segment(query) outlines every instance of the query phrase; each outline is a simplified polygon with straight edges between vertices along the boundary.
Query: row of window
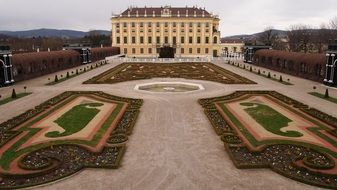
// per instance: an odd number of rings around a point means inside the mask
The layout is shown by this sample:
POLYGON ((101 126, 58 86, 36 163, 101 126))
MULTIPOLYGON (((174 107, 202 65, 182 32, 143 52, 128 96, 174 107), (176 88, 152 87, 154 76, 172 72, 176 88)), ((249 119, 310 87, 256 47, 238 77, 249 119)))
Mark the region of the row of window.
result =
MULTIPOLYGON (((161 42, 161 37, 157 35, 155 43, 160 44, 161 42)), ((151 44, 153 43, 153 39, 150 35, 147 40, 147 43, 151 44)), ((144 44, 144 37, 142 36, 139 37, 139 42, 140 44, 144 44)), ((134 44, 136 44, 136 38, 134 35, 131 39, 131 43, 134 44)), ((164 43, 168 44, 169 42, 169 38, 170 37, 166 36, 164 38, 164 43)), ((188 39, 188 43, 191 44, 193 44, 193 38, 191 35, 188 39)), ((209 37, 205 37, 205 40, 204 43, 209 45, 210 41, 209 37)), ((116 37, 116 44, 121 44, 121 39, 120 37, 116 37)), ((172 43, 175 44, 177 43, 177 37, 173 36, 175 37, 172 37, 172 43)), ((128 44, 128 39, 129 38, 125 37, 123 39, 123 44, 128 44)), ((185 44, 185 37, 181 37, 180 39, 180 43, 183 44, 185 44)), ((201 44, 201 37, 197 37, 196 39, 196 43, 199 44, 201 44)), ((217 43, 217 37, 214 37, 213 42, 213 43, 217 43)))
MULTIPOLYGON (((167 22, 165 22, 163 23, 164 27, 168 27, 171 23, 172 27, 178 27, 176 26, 180 25, 180 27, 185 27, 185 25, 187 25, 192 28, 194 23, 197 27, 201 27, 202 25, 203 24, 199 22, 197 23, 190 22, 188 23, 183 23, 185 22, 180 23, 172 22, 173 23, 167 22)), ((147 27, 151 27, 155 25, 156 27, 160 27, 161 22, 156 22, 155 24, 151 22, 146 23, 142 22, 140 22, 137 24, 141 27, 145 27, 143 26, 147 25, 147 27)), ((126 28, 128 24, 132 26, 130 27, 136 27, 136 23, 134 22, 129 23, 125 22, 121 23, 116 23, 116 28, 119 28, 121 25, 126 28)), ((210 27, 210 23, 206 22, 205 24, 204 22, 205 27, 210 27)))
MULTIPOLYGON (((198 32, 196 33, 200 33, 203 31, 200 29, 195 30, 198 32)), ((206 28, 205 33, 209 33, 210 31, 211 30, 207 29, 206 28)), ((193 33, 193 29, 189 29, 189 31, 188 29, 189 33, 193 33)), ((120 31, 118 28, 116 31, 117 35, 118 33, 119 35, 120 31)), ((148 33, 152 33, 152 29, 148 29, 148 33)), ((123 32, 126 33, 129 31, 126 29, 124 29, 123 32)), ((167 33, 170 31, 167 29, 165 29, 164 32, 167 33)), ((178 31, 175 29, 173 29, 172 32, 175 33, 178 31)), ((181 29, 180 32, 183 33, 186 31, 183 29, 181 29)), ((144 30, 140 29, 142 30, 139 30, 140 33, 144 33, 144 30)), ((157 33, 161 33, 159 32, 162 30, 158 29, 156 31, 157 33)), ((136 33, 136 30, 131 30, 132 33, 136 33)))
MULTIPOLYGON (((154 51, 152 51, 157 49, 153 48, 148 48, 147 50, 147 54, 157 53, 154 51)), ((139 51, 140 54, 144 54, 145 52, 145 48, 140 48, 139 51)), ((196 52, 194 53, 200 54, 202 49, 200 48, 196 48, 196 52)), ((131 52, 132 54, 136 54, 136 48, 131 48, 131 52)), ((181 54, 185 54, 185 48, 180 48, 180 52, 181 54)), ((188 48, 188 53, 191 54, 193 53, 193 48, 188 48)), ((209 54, 209 48, 205 48, 204 50, 205 54, 209 54)), ((123 52, 125 53, 123 54, 128 54, 128 48, 124 48, 123 52)), ((159 49, 156 51, 159 52, 159 49)))

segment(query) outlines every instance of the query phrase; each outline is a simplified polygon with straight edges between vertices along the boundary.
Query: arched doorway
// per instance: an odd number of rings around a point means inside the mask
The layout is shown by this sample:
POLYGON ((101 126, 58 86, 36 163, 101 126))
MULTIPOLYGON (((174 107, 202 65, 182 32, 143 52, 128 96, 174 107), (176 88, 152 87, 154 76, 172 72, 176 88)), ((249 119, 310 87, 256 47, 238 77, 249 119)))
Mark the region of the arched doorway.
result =
POLYGON ((159 48, 159 58, 174 58, 175 56, 175 49, 173 47, 165 46, 161 48, 159 48))

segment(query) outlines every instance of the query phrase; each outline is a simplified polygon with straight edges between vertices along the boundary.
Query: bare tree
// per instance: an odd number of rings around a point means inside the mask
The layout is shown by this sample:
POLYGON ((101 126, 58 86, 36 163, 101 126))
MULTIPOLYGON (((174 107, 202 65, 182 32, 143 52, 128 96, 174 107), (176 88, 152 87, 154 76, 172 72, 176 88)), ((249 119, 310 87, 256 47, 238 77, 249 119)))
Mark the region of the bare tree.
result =
POLYGON ((266 45, 268 45, 272 46, 274 41, 275 40, 277 36, 274 31, 274 28, 271 26, 268 27, 264 29, 264 30, 259 37, 259 41, 260 41, 266 45))
POLYGON ((310 26, 304 25, 293 25, 294 26, 291 26, 289 32, 288 30, 289 45, 290 51, 298 52, 302 52, 301 51, 306 53, 309 52, 310 49, 312 49, 311 43, 312 29, 310 26))
POLYGON ((330 36, 334 39, 337 39, 337 16, 333 18, 332 18, 329 23, 330 29, 332 30, 331 33, 332 31, 332 36, 330 36))

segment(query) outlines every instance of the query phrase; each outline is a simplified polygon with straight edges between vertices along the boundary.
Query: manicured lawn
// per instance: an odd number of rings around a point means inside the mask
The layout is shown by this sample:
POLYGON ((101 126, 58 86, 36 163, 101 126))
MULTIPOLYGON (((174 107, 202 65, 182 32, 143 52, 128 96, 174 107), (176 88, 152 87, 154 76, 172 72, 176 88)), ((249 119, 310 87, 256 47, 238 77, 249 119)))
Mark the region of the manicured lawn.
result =
POLYGON ((59 137, 67 136, 71 135, 80 131, 87 126, 87 125, 99 112, 100 111, 94 107, 99 107, 103 105, 104 104, 98 103, 87 103, 89 104, 84 104, 78 105, 74 107, 70 110, 64 114, 54 122, 56 123, 65 130, 65 131, 61 133, 58 131, 53 131, 46 134, 46 137, 54 138, 59 137))
POLYGON ((33 93, 19 93, 18 95, 17 93, 17 98, 14 98, 14 99, 11 97, 6 98, 2 100, 0 100, 0 105, 1 105, 14 101, 18 99, 29 95, 33 93))
POLYGON ((332 102, 337 104, 337 98, 331 97, 327 98, 323 97, 326 95, 316 92, 309 92, 308 94, 312 95, 325 100, 332 102))
POLYGON ((292 122, 292 120, 291 120, 275 110, 267 105, 260 104, 256 103, 241 103, 242 106, 248 106, 244 110, 257 122, 268 131, 277 135, 285 136, 290 137, 299 137, 303 136, 302 134, 296 131, 287 131, 285 132, 281 131, 282 128, 287 127, 290 122, 292 122))

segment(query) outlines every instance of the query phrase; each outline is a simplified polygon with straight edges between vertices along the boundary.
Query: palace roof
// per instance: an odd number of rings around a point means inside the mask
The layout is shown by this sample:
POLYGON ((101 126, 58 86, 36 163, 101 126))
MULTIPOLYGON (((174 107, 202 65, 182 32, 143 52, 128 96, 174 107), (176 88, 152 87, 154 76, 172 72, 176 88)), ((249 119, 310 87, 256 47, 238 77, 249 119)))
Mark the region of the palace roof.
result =
POLYGON ((135 7, 131 7, 126 10, 116 17, 143 17, 141 18, 148 17, 199 17, 206 17, 204 18, 218 17, 214 15, 205 10, 205 8, 193 7, 174 7, 166 6, 164 7, 145 7, 141 8, 135 7))

